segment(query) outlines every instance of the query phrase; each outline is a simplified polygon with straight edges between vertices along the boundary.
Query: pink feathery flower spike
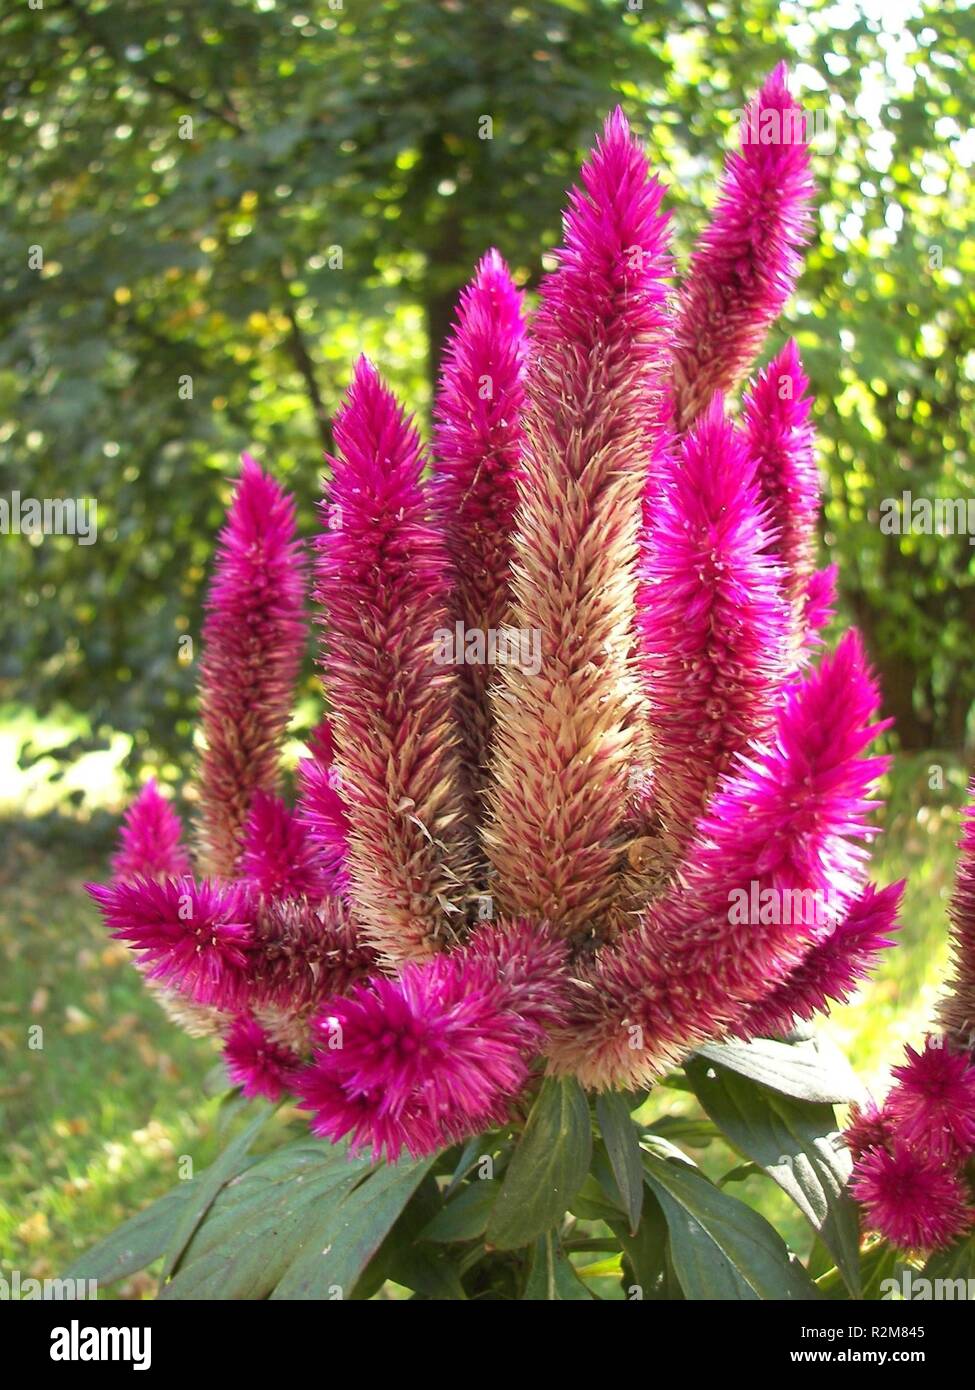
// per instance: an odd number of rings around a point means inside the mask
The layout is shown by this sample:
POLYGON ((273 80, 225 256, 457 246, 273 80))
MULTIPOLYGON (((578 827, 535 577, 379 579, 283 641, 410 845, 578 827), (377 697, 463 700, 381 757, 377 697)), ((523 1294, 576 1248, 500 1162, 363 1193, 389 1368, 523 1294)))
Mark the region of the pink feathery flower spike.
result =
POLYGON ((881 952, 893 945, 891 934, 897 930, 896 920, 905 884, 901 881, 879 890, 869 884, 825 939, 812 946, 798 965, 782 982, 751 1006, 733 1031, 740 1037, 776 1037, 793 1027, 796 1019, 810 1020, 818 1013, 828 1014, 830 1002, 845 1003, 875 967, 881 952))
POLYGON ((182 875, 191 872, 189 856, 181 844, 182 828, 179 818, 159 791, 155 779, 149 779, 126 811, 119 837, 117 850, 111 861, 115 878, 128 881, 138 877, 157 878, 182 875))
POLYGON ((305 825, 280 797, 261 791, 255 791, 245 831, 238 869, 239 878, 265 899, 307 898, 314 902, 330 893, 332 880, 322 862, 320 848, 305 825))
POLYGON ((345 895, 348 888, 348 874, 345 864, 350 826, 348 815, 340 794, 340 773, 335 764, 334 737, 329 719, 322 719, 309 740, 310 757, 299 760, 297 771, 298 794, 296 808, 297 817, 306 827, 317 848, 320 869, 330 894, 345 895))
POLYGON ((868 1114, 855 1114, 844 1137, 855 1161, 850 1190, 863 1207, 867 1224, 896 1246, 926 1250, 943 1248, 975 1226, 975 1214, 966 1169, 975 1150, 975 1069, 968 1050, 960 1050, 952 1036, 929 1036, 921 1050, 905 1047, 906 1061, 892 1071, 894 1084, 880 1110, 873 1106, 868 1114))
MULTIPOLYGON (((431 496, 446 538, 453 589, 451 614, 466 631, 498 631, 508 622, 514 515, 518 498, 517 483, 523 446, 524 377, 527 339, 524 300, 499 253, 491 248, 479 263, 473 280, 462 293, 454 327, 445 348, 440 386, 434 405, 436 470, 431 496)), ((485 786, 491 715, 486 691, 492 668, 474 663, 460 666, 457 708, 465 741, 467 771, 475 794, 485 786)))
POLYGON ((564 934, 580 934, 605 912, 618 893, 615 837, 626 815, 627 787, 640 700, 631 662, 637 545, 649 438, 660 408, 667 329, 667 219, 660 209, 662 186, 650 177, 645 155, 617 109, 581 172, 582 186, 571 191, 558 270, 543 281, 527 378, 526 444, 514 541, 511 624, 535 645, 534 661, 504 666, 493 689, 495 739, 484 843, 496 873, 502 910, 552 921, 564 934))
POLYGON ((906 1046, 906 1063, 892 1069, 895 1084, 884 1106, 894 1120, 899 1138, 914 1148, 923 1148, 934 1155, 957 1165, 968 1159, 975 1150, 975 1069, 968 1056, 955 1050, 943 1038, 929 1039, 921 1051, 906 1046))
POLYGON ((868 795, 887 760, 861 755, 881 726, 872 724, 879 698, 858 638, 852 631, 818 669, 786 693, 772 738, 745 756, 722 780, 687 850, 680 877, 647 910, 640 925, 600 952, 593 966, 581 975, 575 1008, 559 1032, 551 1055, 559 1072, 575 1071, 584 1084, 599 1087, 647 1084, 701 1040, 725 1034, 751 1005, 798 966, 822 928, 788 920, 767 925, 738 920, 730 907, 752 888, 821 893, 840 911, 860 892, 864 875, 865 841, 872 833, 864 818, 874 805, 868 795))
POLYGON ((843 1137, 855 1163, 867 1152, 878 1148, 891 1149, 893 1142, 893 1127, 889 1116, 870 1099, 861 1105, 856 1103, 851 1105, 849 1122, 843 1137))
POLYGON ((803 601, 803 626, 805 630, 807 642, 813 645, 819 641, 819 634, 835 618, 837 597, 838 568, 834 563, 821 569, 815 570, 808 580, 803 601))
POLYGON ((891 1149, 875 1148, 864 1154, 856 1165, 850 1189, 862 1206, 868 1226, 902 1249, 927 1251, 947 1245, 970 1228, 975 1214, 969 1202, 967 1188, 961 1176, 928 1154, 895 1142, 891 1149))
POLYGON ((436 634, 448 626, 447 558, 441 531, 430 522, 428 499, 421 481, 424 462, 416 429, 366 358, 360 358, 347 397, 333 424, 337 448, 328 498, 328 530, 318 538, 315 596, 327 615, 323 671, 338 745, 335 760, 351 825, 345 862, 363 931, 390 962, 431 955, 453 935, 465 891, 469 859, 454 708, 456 669, 436 663, 436 634))
POLYGON ((375 951, 363 938, 347 902, 327 896, 316 902, 295 898, 262 901, 257 912, 256 931, 246 993, 250 1008, 275 1007, 300 1018, 311 1008, 336 995, 345 993, 380 965, 375 951))
MULTIPOLYGON (((151 782, 127 814, 109 886, 90 888, 111 933, 126 943, 169 1014, 194 1034, 219 1034, 230 1074, 248 1096, 297 1098, 314 1134, 386 1160, 431 1154, 496 1126, 521 1130, 525 1103, 545 1071, 597 1090, 648 1085, 706 1040, 777 1033, 848 996, 894 932, 902 884, 876 890, 866 881, 872 787, 887 761, 870 754, 879 696, 856 634, 813 664, 835 602, 835 570, 814 570, 817 480, 806 378, 792 342, 755 379, 736 424, 729 398, 794 284, 812 193, 802 116, 777 68, 749 110, 742 151, 729 159, 711 225, 699 240, 675 320, 670 309, 668 224, 661 189, 619 109, 608 120, 570 195, 557 271, 545 278, 530 341, 521 296, 498 253, 489 251, 461 299, 434 408, 437 467, 430 482, 416 427, 368 362, 360 358, 339 414, 314 563, 327 712, 298 767, 295 808, 280 798, 280 755, 304 648, 303 573, 292 499, 246 455, 220 543, 206 614, 201 680, 200 878, 192 877, 175 815, 151 782)), ((872 1226, 899 1244, 932 1249, 973 1223, 968 1166, 975 1148, 975 809, 968 812, 954 900, 955 994, 944 1006, 944 1052, 909 1053, 884 1104, 853 1115, 854 1189, 872 1226)))
POLYGON ((971 1204, 965 1167, 975 1150, 975 1068, 967 1051, 959 1051, 950 1037, 931 1036, 920 1051, 907 1046, 905 1063, 893 1069, 894 1083, 881 1110, 854 1116, 845 1138, 855 1160, 850 1189, 863 1207, 867 1224, 896 1246, 926 1250, 942 1248, 975 1225, 975 1208, 971 1204))
POLYGON ((786 64, 782 63, 769 76, 756 99, 747 107, 741 128, 741 149, 728 155, 712 220, 699 239, 681 295, 675 332, 673 392, 675 426, 682 432, 704 411, 715 392, 729 393, 745 374, 760 348, 768 328, 784 307, 802 269, 799 249, 808 238, 813 185, 805 136, 805 114, 788 92, 786 64))
POLYGON ((805 615, 803 606, 816 557, 816 524, 820 506, 820 489, 814 449, 814 434, 809 418, 812 400, 796 343, 791 339, 751 386, 743 401, 743 423, 748 454, 754 460, 759 491, 773 531, 773 552, 784 568, 786 591, 804 631, 805 615))
POLYGON ((245 825, 255 790, 274 791, 279 778, 279 750, 290 716, 295 685, 306 642, 303 614, 304 576, 295 530, 295 502, 245 453, 240 477, 220 540, 216 568, 207 601, 200 686, 201 720, 206 742, 199 769, 200 825, 205 867, 214 875, 230 879, 236 867, 245 825))
POLYGON ((274 1041, 258 1021, 245 1015, 239 1015, 229 1029, 224 1048, 224 1055, 229 1075, 234 1082, 242 1087, 243 1094, 250 1098, 262 1096, 273 1102, 279 1100, 284 1093, 292 1090, 302 1063, 301 1059, 289 1049, 274 1041))
POLYGON ((968 785, 968 803, 962 814, 962 830, 953 891, 948 910, 951 925, 952 975, 948 992, 939 1009, 939 1018, 945 1033, 954 1038, 970 1052, 975 1051, 975 776, 968 785))
POLYGON ((637 617, 638 651, 647 698, 654 763, 654 800, 674 848, 690 835, 717 782, 739 752, 769 729, 789 662, 789 611, 782 594, 782 572, 769 557, 769 518, 755 478, 755 464, 742 437, 725 416, 721 398, 716 396, 701 421, 686 437, 661 482, 651 540, 641 570, 640 609, 637 617))
POLYGON ((195 883, 191 877, 155 881, 145 878, 108 885, 87 885, 113 935, 140 952, 146 976, 184 994, 192 1003, 231 1008, 246 991, 248 958, 254 943, 253 912, 245 889, 237 885, 224 887, 210 882, 195 883))
POLYGON ((512 1100, 526 1084, 530 1060, 556 1016, 565 948, 554 936, 522 922, 482 928, 467 946, 427 962, 407 963, 395 981, 379 976, 328 1005, 318 1019, 319 1051, 297 1083, 303 1106, 313 1112, 312 1131, 334 1141, 348 1135, 352 1152, 365 1147, 394 1161, 404 1148, 417 1157, 503 1121, 512 1100))

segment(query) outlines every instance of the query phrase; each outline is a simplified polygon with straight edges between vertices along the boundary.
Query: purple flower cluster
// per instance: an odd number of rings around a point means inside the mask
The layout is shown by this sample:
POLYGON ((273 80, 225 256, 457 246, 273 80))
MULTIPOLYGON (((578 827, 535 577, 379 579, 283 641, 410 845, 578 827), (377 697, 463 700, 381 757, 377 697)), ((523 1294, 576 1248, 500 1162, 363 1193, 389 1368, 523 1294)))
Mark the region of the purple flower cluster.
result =
MULTIPOLYGON (((705 1038, 769 1034, 849 996, 890 938, 901 888, 874 889, 865 878, 871 792, 884 760, 869 755, 879 695, 855 633, 817 663, 815 634, 831 613, 833 575, 814 570, 818 485, 806 381, 796 345, 785 345, 735 405, 734 394, 796 281, 812 192, 807 149, 795 129, 729 156, 715 211, 676 294, 664 193, 620 110, 610 116, 569 197, 562 245, 533 317, 498 252, 488 252, 463 296, 445 357, 429 460, 414 424, 368 361, 360 360, 334 424, 335 445, 311 565, 326 713, 297 769, 295 809, 282 800, 280 755, 305 639, 306 571, 290 498, 246 456, 219 548, 204 634, 201 704, 205 748, 196 787, 198 879, 169 805, 149 783, 127 815, 111 885, 91 888, 113 934, 128 943, 153 987, 223 1037, 230 1073, 249 1095, 297 1097, 316 1134, 387 1156, 428 1153, 505 1120, 543 1064, 597 1089, 650 1083, 705 1038), (738 925, 728 913, 729 897, 756 884, 779 894, 827 891, 838 912, 827 924, 738 925), (438 641, 457 630, 537 638, 539 660, 476 665, 438 661, 438 641)), ((796 111, 780 68, 755 100, 754 113, 796 111)))

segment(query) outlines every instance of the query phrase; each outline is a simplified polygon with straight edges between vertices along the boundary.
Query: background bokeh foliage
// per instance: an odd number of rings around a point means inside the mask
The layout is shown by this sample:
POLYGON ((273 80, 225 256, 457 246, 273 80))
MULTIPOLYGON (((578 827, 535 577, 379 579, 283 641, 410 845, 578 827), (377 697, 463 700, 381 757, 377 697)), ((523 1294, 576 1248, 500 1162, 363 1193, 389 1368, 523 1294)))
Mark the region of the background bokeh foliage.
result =
POLYGON ((0 183, 0 495, 97 497, 98 544, 1 538, 0 696, 45 712, 65 705, 86 716, 89 742, 119 730, 133 737, 129 764, 161 763, 174 774, 189 755, 194 663, 179 661, 179 637, 198 635, 201 586, 238 452, 249 445, 297 490, 309 533, 331 416, 358 350, 367 349, 415 408, 426 414, 439 345, 458 290, 486 245, 497 244, 527 285, 536 284, 557 231, 564 190, 603 113, 621 100, 670 186, 682 255, 700 224, 738 107, 776 60, 789 58, 805 105, 830 119, 815 156, 821 196, 817 235, 786 328, 798 336, 814 383, 827 489, 823 541, 842 569, 845 614, 863 627, 904 747, 962 746, 975 693, 975 664, 968 660, 975 596, 968 537, 883 536, 877 523, 883 497, 968 495, 975 339, 972 330, 973 14, 957 4, 696 3, 692 0, 577 0, 519 5, 491 0, 212 0, 206 5, 111 0, 46 0, 42 8, 14 7, 0 21, 3 162, 0 183), (29 248, 40 246, 44 268, 29 269, 29 248))

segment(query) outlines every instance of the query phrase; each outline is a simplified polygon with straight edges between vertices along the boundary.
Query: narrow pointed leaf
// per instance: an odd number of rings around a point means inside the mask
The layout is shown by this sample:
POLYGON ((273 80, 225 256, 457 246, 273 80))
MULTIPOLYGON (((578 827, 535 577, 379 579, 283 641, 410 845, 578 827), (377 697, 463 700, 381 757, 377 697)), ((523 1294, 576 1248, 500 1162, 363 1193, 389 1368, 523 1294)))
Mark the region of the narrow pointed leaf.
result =
POLYGON ((162 1300, 229 1299, 267 1299, 305 1247, 314 1222, 324 1210, 333 1211, 344 1195, 360 1183, 371 1168, 366 1159, 350 1159, 343 1148, 307 1138, 274 1151, 222 1188, 193 1237, 173 1280, 160 1291, 162 1300))
POLYGON ((559 1240, 554 1232, 550 1232, 536 1240, 528 1280, 522 1301, 582 1301, 591 1300, 593 1296, 580 1280, 579 1276, 562 1250, 559 1240))
POLYGON ((191 1184, 180 1184, 121 1225, 109 1235, 75 1260, 65 1273, 65 1277, 80 1280, 95 1279, 103 1288, 145 1268, 165 1253, 182 1218, 194 1196, 191 1184))
POLYGON ((832 1106, 796 1100, 770 1090, 719 1065, 712 1065, 699 1057, 685 1066, 701 1105, 736 1148, 761 1167, 797 1205, 830 1252, 855 1298, 860 1294, 859 1251, 859 1226, 856 1205, 845 1190, 853 1162, 841 1139, 832 1106))
POLYGON ((546 1078, 533 1107, 519 1145, 514 1152, 487 1227, 487 1242, 497 1249, 512 1249, 523 1245, 556 1226, 586 1178, 592 1153, 592 1139, 589 1109, 584 1093, 576 1080, 546 1078))
POLYGON ((635 1233, 639 1224, 645 1187, 638 1130, 630 1118, 629 1104, 620 1093, 609 1092, 598 1095, 596 1103, 596 1114, 622 1203, 629 1219, 631 1233, 635 1233))
POLYGON ((194 1234, 221 1190, 241 1170, 241 1161, 246 1155, 258 1133, 273 1113, 274 1107, 260 1102, 256 1115, 246 1129, 233 1140, 212 1166, 192 1181, 192 1200, 183 1215, 167 1251, 160 1278, 165 1281, 173 1274, 194 1234))
POLYGON ((271 1299, 319 1300, 333 1296, 340 1289, 342 1299, 351 1296, 356 1283, 433 1164, 433 1158, 417 1163, 404 1163, 380 1167, 336 1204, 328 1203, 323 1218, 311 1230, 301 1252, 272 1292, 271 1299))
POLYGON ((500 1189, 500 1182, 492 1179, 474 1181, 459 1194, 446 1203, 421 1233, 421 1239, 437 1242, 448 1242, 470 1240, 483 1234, 491 1211, 500 1189))
POLYGON ((780 1093, 815 1103, 838 1104, 861 1098, 863 1089, 844 1055, 824 1039, 820 1039, 791 1044, 761 1038, 746 1042, 711 1043, 696 1049, 698 1055, 761 1083, 780 1093))
POLYGON ((646 1161, 647 1178, 667 1218, 674 1267, 686 1296, 691 1299, 743 1300, 805 1300, 818 1298, 817 1290, 800 1264, 791 1261, 785 1244, 771 1226, 756 1211, 711 1185, 704 1176, 686 1165, 673 1164, 647 1154, 646 1161))

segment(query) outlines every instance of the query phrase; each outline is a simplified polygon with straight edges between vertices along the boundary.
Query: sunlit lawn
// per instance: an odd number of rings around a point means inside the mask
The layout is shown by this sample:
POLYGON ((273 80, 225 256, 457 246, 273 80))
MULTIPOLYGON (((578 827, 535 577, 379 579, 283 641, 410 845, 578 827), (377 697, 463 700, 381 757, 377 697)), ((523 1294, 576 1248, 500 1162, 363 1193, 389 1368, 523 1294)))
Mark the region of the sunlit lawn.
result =
MULTIPOLYGON (((24 730, 0 727, 0 778, 9 817, 14 803, 34 816, 0 823, 0 1131, 0 1267, 40 1277, 62 1271, 74 1255, 176 1180, 178 1160, 188 1155, 198 1171, 218 1152, 217 1101, 204 1097, 203 1080, 215 1062, 214 1045, 183 1036, 146 993, 124 950, 107 939, 82 884, 104 874, 112 823, 104 808, 117 809, 119 748, 65 780, 73 798, 39 772, 21 772, 12 764, 24 730), (66 815, 44 815, 58 803, 66 815)), ((875 880, 909 877, 900 944, 853 1003, 836 1011, 822 1027, 846 1050, 869 1086, 880 1087, 904 1040, 917 1038, 930 1018, 946 956, 945 902, 949 891, 964 778, 959 766, 933 755, 899 761, 891 781, 885 833, 875 856, 875 880), (933 764, 944 768, 944 789, 930 788, 933 764)), ((798 1247, 808 1244, 800 1216, 770 1182, 753 1177, 733 1189, 762 1208, 798 1247)), ((696 1156, 709 1172, 732 1166, 733 1158, 716 1151, 696 1156)), ((137 1276, 122 1287, 123 1296, 142 1296, 154 1288, 150 1276, 137 1276)), ((665 1092, 659 1104, 687 1105, 677 1093, 665 1092)))

